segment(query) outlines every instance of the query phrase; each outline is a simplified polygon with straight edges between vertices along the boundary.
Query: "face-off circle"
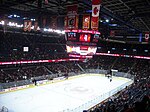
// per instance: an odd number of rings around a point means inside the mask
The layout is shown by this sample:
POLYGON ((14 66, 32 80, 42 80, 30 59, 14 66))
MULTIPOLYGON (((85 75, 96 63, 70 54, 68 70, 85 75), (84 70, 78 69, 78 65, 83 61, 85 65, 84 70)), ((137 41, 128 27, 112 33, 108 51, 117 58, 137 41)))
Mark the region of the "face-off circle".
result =
POLYGON ((76 94, 87 94, 92 93, 92 89, 81 86, 69 86, 65 88, 65 91, 70 92, 76 94))

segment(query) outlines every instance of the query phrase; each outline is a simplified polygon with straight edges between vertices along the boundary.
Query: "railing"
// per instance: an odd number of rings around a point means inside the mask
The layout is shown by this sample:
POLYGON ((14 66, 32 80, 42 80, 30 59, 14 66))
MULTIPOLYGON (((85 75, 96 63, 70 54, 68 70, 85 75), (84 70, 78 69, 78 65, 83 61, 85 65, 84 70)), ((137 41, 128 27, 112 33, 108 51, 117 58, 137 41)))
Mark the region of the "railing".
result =
MULTIPOLYGON (((33 79, 39 80, 37 81, 41 80, 45 80, 49 81, 53 79, 54 78, 63 76, 65 73, 58 73, 56 74, 50 74, 45 76, 33 77, 33 78, 28 80, 24 80, 15 82, 4 83, 0 83, 0 93, 2 90, 3 92, 5 88, 6 89, 20 86, 28 85, 33 84, 32 79, 33 79)), ((84 72, 77 73, 72 72, 68 73, 69 76, 73 76, 83 74, 84 72)))
MULTIPOLYGON (((5 89, 15 87, 26 85, 32 84, 32 82, 33 84, 32 79, 41 80, 49 79, 47 80, 49 80, 54 78, 63 76, 64 73, 61 73, 57 74, 51 74, 44 76, 35 77, 29 80, 25 80, 14 82, 4 83, 0 83, 0 91, 4 91, 2 90, 5 89)), ((106 74, 107 72, 107 70, 95 69, 86 69, 85 72, 76 73, 72 72, 68 73, 69 76, 73 76, 78 75, 85 73, 93 73, 102 74, 106 74)), ((119 77, 123 77, 128 78, 133 80, 134 78, 133 76, 127 73, 119 72, 117 72, 112 75, 119 77)))

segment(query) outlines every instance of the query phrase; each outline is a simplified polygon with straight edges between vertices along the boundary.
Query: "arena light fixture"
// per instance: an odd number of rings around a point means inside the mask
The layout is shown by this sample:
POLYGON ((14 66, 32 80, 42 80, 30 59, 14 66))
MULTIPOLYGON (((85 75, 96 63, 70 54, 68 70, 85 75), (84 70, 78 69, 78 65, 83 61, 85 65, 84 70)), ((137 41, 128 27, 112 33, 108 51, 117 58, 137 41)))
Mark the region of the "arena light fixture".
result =
POLYGON ((34 26, 32 26, 31 29, 34 29, 34 26))
MULTIPOLYGON (((46 32, 54 32, 60 34, 65 34, 65 31, 63 30, 55 29, 57 30, 53 29, 49 28, 50 29, 44 28, 43 31, 46 32)), ((13 22, 8 22, 8 24, 7 25, 11 27, 13 27, 22 28, 23 26, 23 24, 18 25, 20 24, 13 22)), ((1 22, 0 20, 0 25, 4 25, 5 23, 6 22, 2 20, 1 22)), ((38 26, 37 30, 41 30, 39 26, 38 26)), ((31 29, 34 29, 34 26, 31 26, 31 29)), ((36 20, 34 19, 33 19, 34 21, 36 20)))
POLYGON ((133 52, 136 52, 136 49, 133 49, 133 52))
POLYGON ((2 25, 6 24, 4 23, 6 22, 2 20, 0 23, 2 25))
POLYGON ((53 29, 50 29, 49 27, 48 32, 53 32, 53 29))
POLYGON ((43 29, 45 32, 49 30, 45 28, 43 29))
POLYGON ((25 19, 29 19, 26 17, 22 18, 25 19))
POLYGON ((117 48, 112 48, 112 50, 115 50, 117 48))
POLYGON ((108 23, 109 21, 109 19, 104 20, 108 23))
POLYGON ((30 19, 31 21, 35 21, 35 19, 30 19))
POLYGON ((117 26, 117 24, 109 24, 109 26, 117 26))
POLYGON ((65 34, 65 31, 62 31, 62 34, 65 34))
POLYGON ((9 15, 8 18, 12 18, 13 16, 14 15, 9 15))
POLYGON ((148 50, 144 50, 144 52, 148 52, 148 50))
POLYGON ((18 16, 14 14, 13 16, 16 17, 18 16))
POLYGON ((21 28, 23 27, 23 24, 19 25, 16 25, 16 27, 21 28))

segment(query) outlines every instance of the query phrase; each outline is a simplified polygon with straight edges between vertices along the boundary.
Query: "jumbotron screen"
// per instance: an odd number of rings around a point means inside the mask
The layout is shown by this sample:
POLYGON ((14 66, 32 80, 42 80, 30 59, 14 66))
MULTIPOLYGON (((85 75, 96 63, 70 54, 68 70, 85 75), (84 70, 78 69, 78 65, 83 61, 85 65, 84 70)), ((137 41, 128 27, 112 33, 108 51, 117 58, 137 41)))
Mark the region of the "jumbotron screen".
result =
POLYGON ((77 39, 77 33, 73 32, 69 32, 68 34, 67 32, 67 40, 70 41, 76 41, 77 39))
POLYGON ((97 47, 95 46, 70 46, 66 45, 67 53, 72 54, 86 55, 94 55, 96 53, 97 47))
POLYGON ((73 42, 77 42, 92 43, 97 43, 99 38, 100 38, 100 33, 98 32, 93 31, 79 30, 71 30, 73 31, 67 30, 65 34, 66 34, 66 37, 67 41, 73 42))
POLYGON ((80 34, 80 36, 79 41, 84 42, 90 42, 91 39, 91 35, 89 34, 80 34))

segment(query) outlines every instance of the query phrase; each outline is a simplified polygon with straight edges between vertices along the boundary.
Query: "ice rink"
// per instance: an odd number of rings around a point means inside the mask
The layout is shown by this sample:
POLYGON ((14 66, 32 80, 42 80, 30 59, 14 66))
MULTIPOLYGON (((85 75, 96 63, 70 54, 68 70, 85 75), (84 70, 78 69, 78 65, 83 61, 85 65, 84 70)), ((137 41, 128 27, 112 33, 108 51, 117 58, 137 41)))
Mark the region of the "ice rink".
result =
POLYGON ((124 85, 124 87, 130 85, 126 83, 131 82, 131 80, 130 79, 114 77, 113 78, 112 82, 106 77, 102 75, 94 74, 84 74, 82 75, 59 82, 49 84, 26 89, 8 93, 0 94, 0 107, 4 106, 8 108, 10 112, 75 112, 82 112, 82 110, 89 108, 93 104, 91 102, 101 101, 109 97, 107 96, 109 95, 103 95, 113 90, 120 87, 122 85, 124 85), (89 107, 88 103, 91 103, 89 107))

